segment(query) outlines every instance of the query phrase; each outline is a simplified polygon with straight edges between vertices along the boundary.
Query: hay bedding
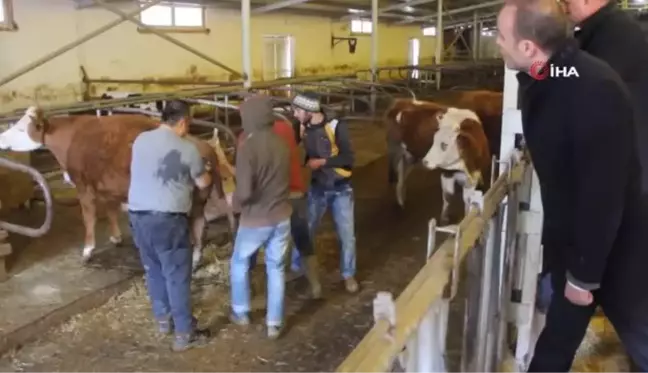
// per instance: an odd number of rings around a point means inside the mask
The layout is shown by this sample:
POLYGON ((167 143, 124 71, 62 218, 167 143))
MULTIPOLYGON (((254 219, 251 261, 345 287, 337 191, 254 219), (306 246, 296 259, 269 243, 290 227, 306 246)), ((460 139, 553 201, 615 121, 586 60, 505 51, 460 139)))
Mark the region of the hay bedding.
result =
MULTIPOLYGON (((106 362, 114 361, 116 367, 126 365, 122 369, 135 366, 147 371, 148 362, 157 361, 162 354, 167 354, 167 340, 157 334, 152 318, 144 280, 140 278, 125 292, 112 298, 103 306, 87 313, 78 315, 48 333, 39 341, 33 343, 20 350, 11 352, 0 360, 0 371, 26 371, 38 369, 40 365, 56 370, 57 366, 69 371, 87 370, 89 360, 100 362, 103 366, 106 362)), ((203 263, 208 263, 198 270, 192 288, 195 314, 202 324, 211 325, 216 318, 226 317, 229 307, 229 260, 232 250, 231 243, 221 246, 210 243, 205 249, 203 263)), ((572 371, 588 372, 607 371, 630 371, 627 359, 612 326, 602 316, 592 320, 586 336, 577 354, 572 371)), ((263 269, 257 266, 250 285, 262 293, 265 280, 263 269)), ((330 245, 335 238, 335 234, 323 234, 317 237, 318 248, 334 249, 330 245)), ((229 329, 218 331, 219 339, 239 339, 229 329)), ((513 358, 504 363, 503 371, 515 371, 513 358)), ((264 303, 264 297, 258 297, 252 303, 264 303)), ((259 264, 263 259, 263 255, 259 255, 259 264)))
MULTIPOLYGON (((115 370, 120 366, 127 370, 135 365, 146 371, 147 361, 158 360, 160 355, 168 353, 168 341, 158 335, 153 321, 144 278, 140 278, 126 291, 112 298, 104 305, 96 309, 73 317, 65 323, 51 330, 40 339, 6 355, 0 359, 0 371, 20 371, 39 370, 40 365, 52 370, 82 371, 88 369, 88 361, 95 361, 103 366, 108 361, 114 361, 115 370), (124 350, 130 361, 124 360, 124 350), (119 351, 119 356, 113 356, 119 351)), ((230 305, 229 282, 229 261, 232 251, 232 244, 218 245, 210 241, 203 252, 203 265, 196 271, 192 285, 194 313, 202 325, 215 325, 216 320, 227 316, 230 305)), ((258 265, 253 271, 251 287, 256 295, 252 300, 253 309, 265 307, 265 270, 263 266, 258 265)), ((323 232, 316 239, 316 246, 327 252, 334 249, 329 247, 337 239, 334 233, 323 232)), ((218 339, 235 339, 247 336, 235 336, 231 330, 227 328, 218 331, 218 339)), ((258 258, 258 264, 264 264, 264 256, 261 252, 258 258)))
POLYGON ((200 282, 209 282, 213 284, 229 285, 229 261, 233 248, 232 242, 219 246, 211 242, 204 247, 203 252, 202 264, 196 271, 192 277, 196 280, 200 280, 200 282))
MULTIPOLYGON (((126 291, 112 298, 104 305, 96 309, 73 317, 63 324, 45 334, 41 340, 9 353, 0 360, 0 371, 29 371, 34 365, 64 363, 68 369, 72 369, 64 346, 60 346, 58 341, 66 341, 66 345, 85 346, 81 351, 74 350, 74 355, 80 355, 79 369, 86 370, 80 366, 87 366, 87 355, 93 355, 92 360, 100 360, 123 358, 127 356, 110 356, 112 351, 131 351, 135 360, 157 359, 155 354, 169 352, 165 348, 169 343, 157 332, 153 321, 144 278, 140 278, 126 291), (130 346, 117 347, 113 344, 129 340, 130 346)), ((229 259, 232 249, 231 243, 221 246, 210 243, 205 248, 203 260, 204 265, 193 276, 199 280, 192 283, 192 291, 195 315, 201 324, 210 324, 214 318, 222 317, 229 307, 229 259)))
MULTIPOLYGON (((614 329, 607 319, 603 316, 596 316, 591 321, 586 334, 576 354, 571 372, 631 372, 629 361, 614 329)), ((519 371, 515 368, 516 363, 511 355, 502 364, 502 372, 514 372, 519 371)))

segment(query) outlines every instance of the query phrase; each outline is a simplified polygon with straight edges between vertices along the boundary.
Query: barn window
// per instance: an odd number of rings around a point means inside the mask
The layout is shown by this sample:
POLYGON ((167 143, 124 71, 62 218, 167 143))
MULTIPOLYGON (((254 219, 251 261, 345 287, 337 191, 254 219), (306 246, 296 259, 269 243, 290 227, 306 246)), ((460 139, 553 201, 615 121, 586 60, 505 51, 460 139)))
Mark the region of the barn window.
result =
MULTIPOLYGON (((151 7, 143 11, 140 16, 141 21, 144 25, 153 27, 157 29, 176 31, 202 31, 206 30, 205 25, 205 7, 199 4, 164 2, 151 7)), ((148 0, 142 0, 139 5, 142 7, 147 6, 148 0)))
POLYGON ((372 32, 372 28, 373 24, 370 20, 366 20, 356 19, 351 21, 351 33, 356 34, 371 34, 372 32))
POLYGON ((12 0, 0 0, 0 31, 8 31, 17 30, 13 17, 12 0))
POLYGON ((426 36, 436 36, 436 27, 434 26, 429 26, 431 27, 427 27, 423 28, 423 35, 426 36))

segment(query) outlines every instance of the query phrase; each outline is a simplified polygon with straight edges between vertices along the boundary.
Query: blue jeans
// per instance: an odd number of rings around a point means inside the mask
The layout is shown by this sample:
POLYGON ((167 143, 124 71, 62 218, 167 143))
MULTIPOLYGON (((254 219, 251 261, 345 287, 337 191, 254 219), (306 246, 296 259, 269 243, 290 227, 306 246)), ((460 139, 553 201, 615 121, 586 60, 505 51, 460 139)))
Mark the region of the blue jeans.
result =
POLYGON ((284 266, 284 259, 290 243, 290 220, 287 219, 276 225, 263 227, 251 227, 239 226, 235 241, 231 264, 231 285, 232 307, 233 312, 239 315, 250 313, 250 288, 248 271, 251 257, 258 251, 261 246, 265 246, 265 260, 267 276, 267 294, 268 299, 267 314, 267 326, 281 326, 283 319, 284 295, 285 289, 284 266))
MULTIPOLYGON (((293 245, 291 252, 292 260, 291 270, 297 272, 301 270, 301 256, 309 256, 314 254, 314 250, 309 229, 308 218, 308 206, 306 196, 292 198, 291 196, 290 201, 293 211, 290 219, 291 229, 291 234, 293 245)), ((250 269, 256 266, 258 251, 250 257, 250 269)))
POLYGON ((146 273, 146 282, 154 316, 159 321, 165 321, 172 318, 176 334, 189 334, 193 331, 192 322, 191 295, 192 250, 191 249, 188 217, 184 215, 158 212, 130 212, 129 216, 134 242, 139 251, 141 260, 146 273))
MULTIPOLYGON (((356 271, 356 241, 354 227, 354 194, 351 185, 346 185, 332 189, 322 189, 312 185, 308 193, 309 226, 312 238, 314 238, 319 224, 326 211, 330 207, 341 247, 341 274, 344 279, 349 278, 354 276, 356 271)), ((293 256, 293 267, 300 262, 295 263, 293 256)))

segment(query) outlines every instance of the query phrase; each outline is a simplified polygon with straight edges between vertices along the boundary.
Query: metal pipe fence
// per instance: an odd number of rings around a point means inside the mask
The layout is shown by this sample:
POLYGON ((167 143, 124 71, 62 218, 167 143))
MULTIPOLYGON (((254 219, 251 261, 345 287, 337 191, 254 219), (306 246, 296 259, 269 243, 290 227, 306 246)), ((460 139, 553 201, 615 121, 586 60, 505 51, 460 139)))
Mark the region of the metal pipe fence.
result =
MULTIPOLYGON (((96 110, 108 110, 120 107, 145 104, 158 101, 187 98, 212 100, 216 98, 225 102, 236 100, 241 93, 252 91, 284 91, 286 96, 276 98, 286 100, 294 93, 306 89, 313 90, 321 94, 326 104, 338 106, 340 111, 356 114, 360 111, 369 111, 373 100, 378 100, 377 110, 385 107, 384 103, 395 97, 423 97, 437 91, 434 81, 437 72, 444 74, 444 85, 440 88, 445 89, 484 87, 493 84, 488 80, 496 80, 495 85, 501 85, 502 77, 497 75, 501 70, 502 62, 495 60, 481 60, 466 62, 449 62, 442 65, 404 66, 381 67, 377 71, 378 79, 372 82, 370 70, 359 70, 350 74, 308 76, 293 78, 286 78, 254 83, 249 89, 245 89, 242 82, 232 82, 226 85, 186 89, 165 92, 147 93, 127 98, 91 100, 65 105, 47 105, 42 107, 46 115, 60 115, 80 113, 96 110)), ((16 122, 24 113, 24 109, 0 113, 0 123, 16 122)))

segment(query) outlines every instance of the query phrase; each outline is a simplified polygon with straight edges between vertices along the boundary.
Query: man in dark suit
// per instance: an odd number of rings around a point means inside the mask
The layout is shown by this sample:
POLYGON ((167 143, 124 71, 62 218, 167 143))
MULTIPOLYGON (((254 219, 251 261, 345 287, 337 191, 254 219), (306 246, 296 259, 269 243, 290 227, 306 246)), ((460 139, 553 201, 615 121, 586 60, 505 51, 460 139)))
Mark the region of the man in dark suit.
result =
POLYGON ((648 98, 648 43, 644 32, 637 21, 632 18, 631 14, 620 9, 613 0, 566 0, 566 8, 570 20, 579 25, 579 30, 575 33, 581 48, 590 54, 608 63, 620 76, 628 88, 632 98, 634 107, 636 132, 636 139, 642 171, 642 191, 644 195, 644 203, 648 202, 648 105, 646 105, 648 98))
POLYGON ((648 262, 648 254, 641 233, 644 228, 641 198, 641 172, 636 149, 633 107, 628 90, 619 76, 608 64, 580 50, 576 40, 570 37, 571 27, 566 15, 555 0, 512 0, 503 7, 498 17, 498 44, 506 64, 517 71, 522 94, 520 102, 525 140, 539 178, 544 213, 543 234, 543 265, 550 274, 554 292, 549 308, 545 327, 539 338, 529 370, 547 372, 568 371, 597 305, 601 306, 614 326, 633 360, 645 371, 648 366, 648 289, 637 285, 648 283, 648 272, 643 268, 648 262))

